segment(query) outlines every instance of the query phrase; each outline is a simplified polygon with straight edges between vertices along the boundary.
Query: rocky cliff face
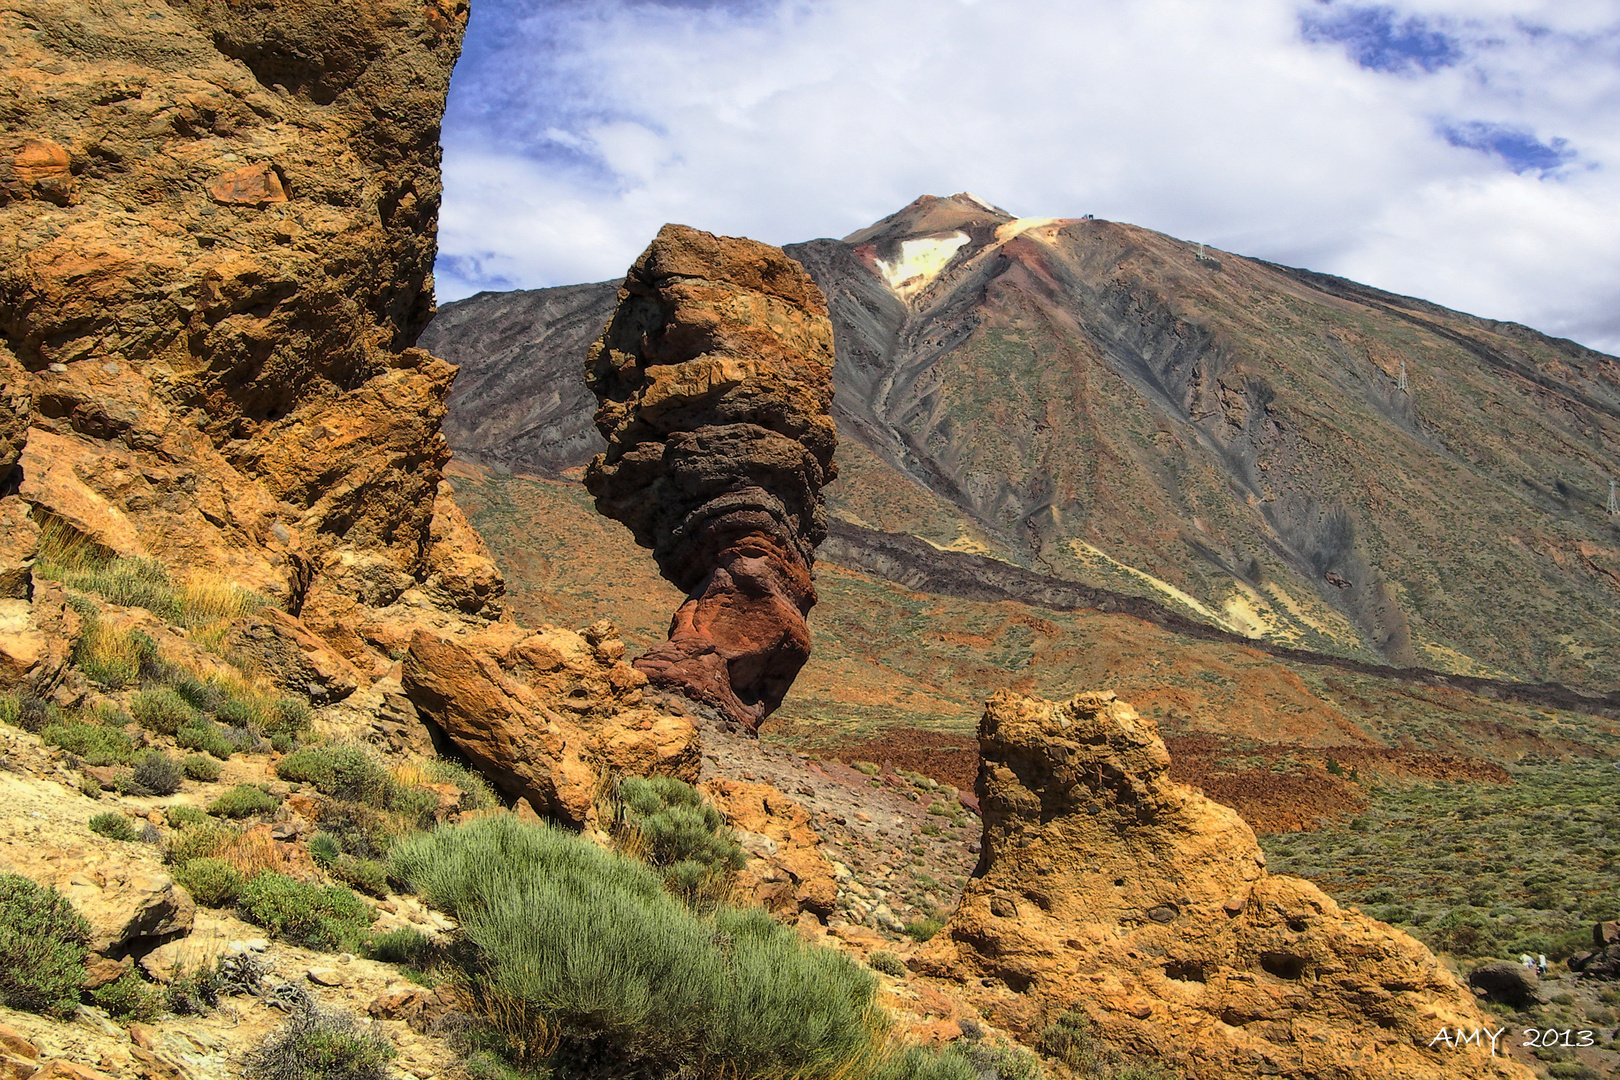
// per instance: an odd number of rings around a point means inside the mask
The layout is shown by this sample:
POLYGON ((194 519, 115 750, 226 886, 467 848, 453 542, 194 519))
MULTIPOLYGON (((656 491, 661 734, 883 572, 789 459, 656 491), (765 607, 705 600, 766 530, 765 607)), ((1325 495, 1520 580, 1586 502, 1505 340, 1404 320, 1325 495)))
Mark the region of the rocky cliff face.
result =
MULTIPOLYGON (((1611 610, 1620 592, 1620 527, 1604 510, 1609 476, 1620 475, 1620 367, 1615 359, 1564 341, 1339 280, 1211 250, 1117 222, 1017 217, 961 194, 920 200, 855 235, 788 246, 826 295, 839 357, 834 376, 844 481, 827 490, 833 519, 1000 559, 1050 577, 1137 596, 1234 633, 1366 662, 1567 685, 1587 692, 1615 690, 1620 647, 1611 610)), ((535 379, 508 439, 511 467, 553 474, 588 458, 579 415, 540 378, 561 360, 520 373, 501 350, 487 357, 489 386, 535 379)), ((549 350, 570 316, 547 312, 604 302, 595 285, 568 293, 491 294, 452 305, 456 324, 549 350)), ((486 422, 468 444, 481 453, 502 441, 486 422)))
POLYGON ((827 534, 821 487, 834 477, 835 429, 830 415, 833 342, 823 298, 802 268, 773 247, 666 225, 627 275, 613 318, 586 358, 585 380, 601 403, 595 421, 609 448, 590 464, 585 481, 601 512, 627 525, 640 545, 651 548, 663 575, 690 596, 673 620, 669 641, 635 661, 653 681, 720 709, 733 721, 753 730, 777 706, 810 653, 806 616, 816 597, 810 574, 816 546, 827 534))
POLYGON ((450 450, 438 430, 455 369, 413 346, 433 307, 431 270, 439 199, 438 127, 467 9, 456 1, 231 5, 132 1, 111 7, 42 0, 16 5, 1 25, 5 139, 0 157, 0 369, 0 490, 25 504, 33 522, 60 521, 112 554, 156 557, 182 576, 221 578, 272 597, 368 673, 383 670, 423 611, 486 619, 500 613, 501 580, 439 481, 450 450))
POLYGON ((1061 705, 1004 692, 989 701, 979 730, 982 758, 976 789, 985 827, 981 858, 957 911, 913 967, 954 981, 990 1017, 1014 1030, 1036 1031, 1065 1009, 1083 1010, 1102 1039, 1137 1056, 1156 1057, 1198 1078, 1270 1076, 1343 1078, 1529 1077, 1524 1069, 1477 1051, 1430 1046, 1439 1030, 1497 1028, 1426 949, 1404 933, 1340 906, 1307 881, 1269 874, 1253 833, 1236 812, 1167 777, 1170 758, 1154 724, 1110 693, 1085 694, 1061 705))

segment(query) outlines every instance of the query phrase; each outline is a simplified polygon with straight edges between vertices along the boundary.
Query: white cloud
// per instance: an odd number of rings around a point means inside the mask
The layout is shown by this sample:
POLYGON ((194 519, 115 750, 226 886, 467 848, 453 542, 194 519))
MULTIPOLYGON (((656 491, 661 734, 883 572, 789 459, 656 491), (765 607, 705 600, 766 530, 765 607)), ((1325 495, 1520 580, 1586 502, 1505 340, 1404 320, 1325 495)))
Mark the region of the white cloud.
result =
POLYGON ((1222 4, 1174 0, 981 0, 977 4, 892 0, 736 3, 598 0, 486 0, 478 4, 447 120, 440 295, 447 300, 483 287, 539 286, 618 277, 665 220, 780 243, 852 232, 923 194, 968 190, 1025 216, 1096 214, 1327 272, 1620 350, 1620 181, 1620 0, 1571 4, 1522 0, 1411 0, 1396 11, 1313 0, 1251 0, 1222 4), (1301 17, 1333 21, 1340 40, 1304 40, 1301 17), (1576 157, 1557 168, 1556 138, 1576 157))

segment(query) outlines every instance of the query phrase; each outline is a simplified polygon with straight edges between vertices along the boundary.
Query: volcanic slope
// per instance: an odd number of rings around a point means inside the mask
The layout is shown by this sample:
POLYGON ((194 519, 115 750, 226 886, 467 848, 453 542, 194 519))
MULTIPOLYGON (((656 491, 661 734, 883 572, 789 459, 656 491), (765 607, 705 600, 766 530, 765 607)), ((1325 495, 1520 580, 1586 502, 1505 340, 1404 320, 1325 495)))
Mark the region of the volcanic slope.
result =
MULTIPOLYGON (((836 399, 843 477, 827 491, 835 523, 918 537, 939 548, 983 554, 1057 578, 1150 598, 1170 609, 1248 637, 1361 660, 1610 691, 1620 685, 1620 521, 1605 512, 1609 476, 1620 475, 1620 360, 1560 340, 1329 277, 1203 248, 1134 226, 1088 219, 1019 219, 967 195, 923 199, 851 237, 788 246, 827 294, 837 334, 836 399)), ((597 316, 612 308, 614 283, 517 294, 485 294, 445 307, 423 343, 463 367, 446 428, 459 454, 556 477, 596 451, 576 371, 597 316)))

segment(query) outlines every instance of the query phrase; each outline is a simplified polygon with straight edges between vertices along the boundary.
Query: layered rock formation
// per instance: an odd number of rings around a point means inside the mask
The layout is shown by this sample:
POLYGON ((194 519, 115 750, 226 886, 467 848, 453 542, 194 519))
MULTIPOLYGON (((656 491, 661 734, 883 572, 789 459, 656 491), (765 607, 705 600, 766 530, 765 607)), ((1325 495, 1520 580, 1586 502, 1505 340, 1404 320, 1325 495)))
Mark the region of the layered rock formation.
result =
POLYGON ((1406 934, 1338 905, 1309 882, 1269 874, 1253 833, 1235 812, 1168 778, 1169 756, 1154 724, 1109 693, 1085 694, 1061 705, 1003 692, 990 700, 980 726, 982 763, 976 790, 985 817, 982 855, 957 913, 913 966, 924 973, 953 979, 988 1017, 1014 1030, 1034 1032, 1066 1009, 1084 1010, 1099 1038, 1134 1057, 1157 1058, 1199 1080, 1257 1075, 1368 1080, 1374 1078, 1529 1077, 1483 1047, 1430 1046, 1439 1030, 1498 1028, 1424 947, 1406 934))
POLYGON ((65 524, 111 554, 157 557, 179 576, 221 578, 271 597, 370 676, 386 669, 426 610, 485 619, 500 612, 499 576, 438 485, 449 451, 438 430, 455 369, 412 346, 433 309, 431 274, 440 191, 437 132, 467 10, 461 0, 384 0, 357 9, 323 0, 294 7, 135 0, 108 7, 63 0, 29 0, 0 29, 0 81, 7 103, 0 160, 0 420, 0 513, 65 524))
POLYGON ((718 708, 731 720, 752 731, 778 705, 811 651, 805 617, 816 598, 811 576, 815 548, 827 531, 821 487, 834 477, 835 429, 830 415, 833 339, 824 299, 805 271, 777 248, 667 224, 631 269, 620 292, 619 306, 586 360, 586 381, 601 403, 595 421, 609 447, 587 470, 586 483, 601 512, 627 525, 640 545, 651 548, 663 575, 690 596, 674 617, 668 642, 635 661, 653 682, 718 708))

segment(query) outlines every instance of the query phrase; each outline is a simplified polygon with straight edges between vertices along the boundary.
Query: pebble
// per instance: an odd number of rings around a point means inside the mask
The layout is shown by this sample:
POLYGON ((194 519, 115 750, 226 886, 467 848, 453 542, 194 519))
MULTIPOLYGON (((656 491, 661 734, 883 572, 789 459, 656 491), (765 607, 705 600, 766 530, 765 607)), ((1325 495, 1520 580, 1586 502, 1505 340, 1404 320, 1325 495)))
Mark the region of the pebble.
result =
POLYGON ((319 986, 336 987, 343 985, 343 977, 333 968, 312 968, 307 971, 306 976, 309 981, 319 986))

